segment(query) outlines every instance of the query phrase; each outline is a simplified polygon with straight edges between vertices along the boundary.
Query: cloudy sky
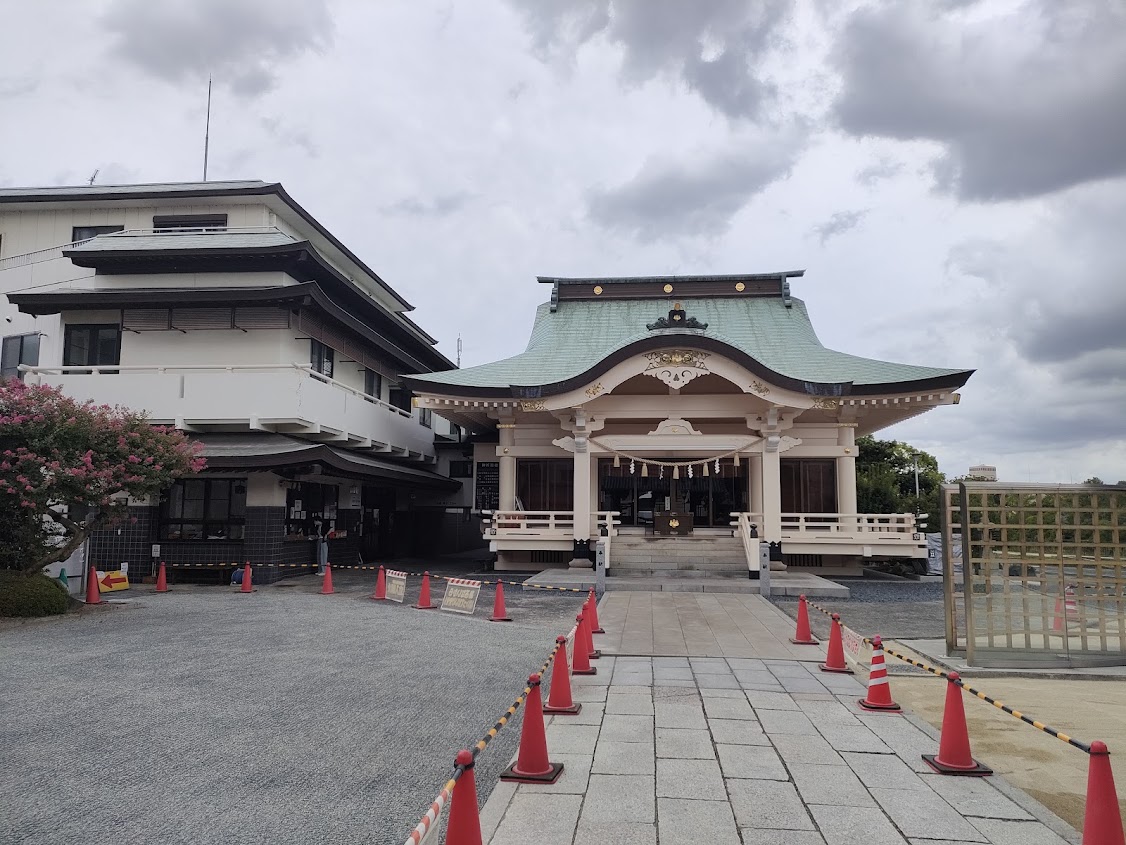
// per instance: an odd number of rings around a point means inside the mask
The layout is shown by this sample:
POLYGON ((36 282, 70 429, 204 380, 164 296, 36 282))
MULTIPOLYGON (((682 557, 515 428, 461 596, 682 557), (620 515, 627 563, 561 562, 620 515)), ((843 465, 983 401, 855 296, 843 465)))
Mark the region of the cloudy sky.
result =
POLYGON ((795 285, 826 345, 858 354, 930 365, 977 368, 958 407, 938 410, 886 432, 933 452, 951 476, 976 463, 995 463, 1007 481, 1126 480, 1126 7, 1118 0, 958 0, 852 4, 830 0, 483 0, 460 2, 327 0, 47 0, 5 4, 5 48, 0 54, 0 185, 83 184, 97 168, 99 183, 199 179, 207 75, 215 75, 210 177, 277 180, 417 306, 413 315, 453 358, 460 333, 465 365, 485 362, 523 349, 535 305, 546 297, 534 275, 722 273, 807 269, 795 285))

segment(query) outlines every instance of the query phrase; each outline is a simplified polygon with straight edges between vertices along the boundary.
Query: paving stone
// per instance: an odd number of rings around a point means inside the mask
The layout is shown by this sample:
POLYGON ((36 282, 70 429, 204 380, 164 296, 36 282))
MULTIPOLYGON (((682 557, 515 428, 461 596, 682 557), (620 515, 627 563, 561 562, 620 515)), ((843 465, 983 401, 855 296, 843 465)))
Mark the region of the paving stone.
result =
POLYGON ((768 779, 784 781, 788 780, 789 776, 778 755, 773 748, 766 746, 734 745, 716 745, 724 778, 768 779))
POLYGON ((758 670, 743 670, 737 669, 733 672, 735 677, 742 685, 754 685, 770 687, 781 690, 781 685, 773 674, 764 669, 758 670))
POLYGON ((580 819, 573 845, 605 845, 610 842, 619 845, 657 845, 657 825, 641 825, 634 823, 587 824, 580 819))
POLYGON ((518 794, 513 798, 489 845, 525 845, 529 842, 534 842, 538 845, 571 845, 583 797, 578 795, 553 795, 549 801, 536 794, 518 794))
POLYGON ((810 673, 802 662, 796 661, 789 661, 767 660, 764 663, 766 669, 780 679, 784 677, 797 678, 810 677, 810 673))
POLYGON ((572 700, 576 702, 605 702, 607 695, 607 686, 589 686, 575 685, 573 676, 572 681, 572 700))
POLYGON ((757 658, 750 658, 728 657, 726 661, 729 667, 734 671, 765 671, 766 669, 764 661, 757 658))
POLYGON ((736 685, 735 687, 725 688, 701 688, 700 693, 702 699, 709 698, 728 698, 746 701, 744 691, 736 685))
POLYGON ((881 787, 891 789, 923 791, 929 791, 921 777, 913 772, 905 763, 896 756, 843 752, 842 757, 865 785, 871 788, 881 787))
POLYGON ((564 768, 560 778, 553 784, 520 784, 516 794, 531 793, 541 793, 584 794, 587 790, 587 786, 594 755, 558 753, 553 749, 549 749, 549 760, 554 763, 562 763, 564 768))
POLYGON ((608 695, 605 706, 605 713, 617 715, 640 715, 653 716, 653 701, 651 695, 648 691, 644 694, 617 694, 612 686, 608 695))
POLYGON ((726 794, 719 765, 715 760, 657 759, 657 797, 690 798, 704 800, 714 800, 723 799, 726 803, 726 794))
POLYGON ((875 806, 875 803, 862 783, 851 770, 835 765, 787 764, 796 786, 806 804, 826 804, 853 807, 875 806))
POLYGON ((770 746, 770 740, 764 733, 761 726, 757 721, 743 720, 711 719, 707 721, 716 744, 763 746, 770 746))
POLYGON ((689 662, 693 670, 698 673, 703 672, 707 673, 724 674, 731 672, 731 668, 723 657, 690 657, 689 662))
POLYGON ((876 753, 889 754, 894 753, 872 731, 862 725, 851 726, 828 723, 817 725, 818 730, 825 739, 838 751, 853 751, 865 753, 876 753))
POLYGON ((850 675, 829 673, 821 673, 820 680, 825 687, 835 693, 862 696, 866 691, 866 685, 855 677, 850 675))
POLYGON ((604 702, 583 702, 580 712, 576 714, 557 715, 552 717, 562 724, 600 725, 604 714, 604 702))
POLYGON ((645 670, 653 667, 654 658, 637 656, 630 656, 618 656, 613 658, 617 667, 630 667, 636 670, 645 670))
POLYGON ((973 818, 970 822, 994 845, 1067 845, 1066 841, 1042 823, 1035 821, 1023 821, 996 819, 973 818))
POLYGON ((1031 820, 1032 816, 996 789, 983 778, 947 776, 936 774, 922 775, 923 782, 936 792, 964 816, 1000 819, 1031 820))
POLYGON ((800 712, 794 712, 762 709, 758 712, 759 720, 768 735, 779 734, 790 734, 817 735, 817 730, 807 716, 800 712))
POLYGON ((715 760, 715 753, 710 732, 707 730, 656 728, 656 752, 658 757, 690 759, 702 759, 715 760))
POLYGON ((621 680, 614 679, 610 689, 610 693, 627 694, 631 693, 633 694, 646 695, 651 694, 652 678, 648 676, 642 678, 635 675, 630 675, 621 680))
POLYGON ((583 804, 580 819, 584 822, 598 823, 617 822, 652 823, 656 821, 655 798, 655 781, 653 776, 592 774, 590 778, 590 785, 583 804))
POLYGON ((594 755, 595 745, 599 735, 599 726, 595 725, 569 724, 552 722, 545 730, 548 748, 552 753, 567 754, 594 755))
POLYGON ((704 709, 709 719, 715 718, 724 719, 738 719, 755 720, 756 716, 750 705, 746 699, 733 699, 709 697, 703 699, 704 709))
POLYGON ((653 657, 652 662, 654 669, 661 668, 690 668, 689 658, 685 657, 653 657))
POLYGON ((653 696, 655 700, 660 699, 700 699, 694 679, 690 681, 668 681, 656 683, 653 688, 653 696))
POLYGON ((818 700, 798 699, 798 706, 811 720, 818 724, 835 724, 855 726, 863 723, 856 716, 834 698, 824 700, 818 700))
POLYGON ((655 773, 655 754, 653 745, 644 743, 624 742, 601 740, 598 744, 595 754, 591 771, 594 774, 651 775, 655 773))
POLYGON ((740 686, 739 681, 731 674, 722 675, 712 674, 696 674, 696 681, 701 690, 712 689, 721 690, 725 689, 734 690, 739 690, 740 686))
POLYGON ((788 693, 796 702, 805 701, 834 701, 835 697, 827 691, 823 691, 819 693, 794 692, 788 693))
POLYGON ((658 797, 658 828, 661 842, 676 843, 707 843, 711 845, 740 845, 740 839, 734 820, 731 808, 727 801, 687 800, 674 798, 658 797))
POLYGON ((603 719, 601 727, 600 740, 646 743, 652 744, 654 735, 654 722, 653 717, 644 715, 629 715, 607 714, 603 719))
POLYGON ((659 682, 665 680, 686 680, 693 681, 694 677, 691 669, 687 667, 677 667, 667 668, 655 667, 653 672, 654 682, 659 682))
POLYGON ((853 806, 836 806, 814 805, 809 808, 819 828, 828 845, 857 845, 862 842, 866 845, 906 845, 906 841, 896 830, 889 820, 879 809, 853 806))
POLYGON ((905 836, 919 838, 941 836, 954 841, 971 842, 987 841, 976 828, 937 794, 930 790, 922 791, 878 788, 870 790, 875 799, 905 836))
POLYGON ((727 780, 727 787, 738 826, 745 830, 751 828, 755 829, 755 837, 743 837, 748 842, 759 842, 758 831, 762 829, 813 830, 814 825, 793 784, 786 782, 763 780, 727 780))
POLYGON ((794 693, 828 693, 827 688, 822 685, 818 679, 808 676, 802 677, 795 677, 783 676, 779 677, 780 684, 787 692, 794 693))
POLYGON ((845 765, 844 759, 821 735, 788 735, 782 734, 772 736, 771 741, 780 755, 787 763, 801 763, 821 765, 845 765))
POLYGON ((672 703, 665 701, 655 701, 655 714, 656 726, 661 727, 700 729, 708 727, 698 698, 689 703, 672 703))
POLYGON ((798 705, 791 696, 780 689, 777 691, 745 690, 747 699, 756 710, 776 710, 799 711, 798 705))
POLYGON ((745 843, 753 843, 753 845, 824 845, 825 841, 821 834, 813 831, 762 830, 749 828, 740 828, 745 843))

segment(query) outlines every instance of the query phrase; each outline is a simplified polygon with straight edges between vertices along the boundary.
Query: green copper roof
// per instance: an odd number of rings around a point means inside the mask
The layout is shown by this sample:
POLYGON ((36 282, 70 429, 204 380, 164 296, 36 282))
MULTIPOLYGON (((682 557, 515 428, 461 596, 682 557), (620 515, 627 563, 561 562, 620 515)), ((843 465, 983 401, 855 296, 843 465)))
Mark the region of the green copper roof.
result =
POLYGON ((883 385, 965 376, 957 382, 961 385, 972 371, 909 365, 864 358, 827 349, 818 340, 803 301, 793 298, 788 308, 782 298, 684 298, 679 300, 688 317, 708 324, 707 330, 647 330, 646 325, 667 314, 670 303, 652 299, 634 299, 561 302, 554 313, 549 303, 540 304, 526 351, 513 357, 475 367, 410 377, 425 391, 423 382, 480 389, 506 389, 512 386, 554 385, 586 373, 609 355, 640 341, 655 337, 666 338, 665 346, 692 345, 696 338, 715 340, 759 362, 764 368, 796 382, 823 384, 883 385))

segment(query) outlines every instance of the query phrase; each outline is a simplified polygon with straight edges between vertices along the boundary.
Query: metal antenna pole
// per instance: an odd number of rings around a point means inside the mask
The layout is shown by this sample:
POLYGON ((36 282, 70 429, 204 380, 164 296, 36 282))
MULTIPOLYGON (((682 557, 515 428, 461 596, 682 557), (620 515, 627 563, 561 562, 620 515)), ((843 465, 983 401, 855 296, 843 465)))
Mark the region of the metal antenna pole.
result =
POLYGON ((209 74, 206 116, 205 129, 204 155, 203 158, 203 181, 207 181, 208 160, 209 150, 209 130, 210 116, 211 98, 212 80, 209 74))
POLYGON ((459 333, 457 340, 457 349, 456 364, 460 369, 462 350, 462 338, 459 333))

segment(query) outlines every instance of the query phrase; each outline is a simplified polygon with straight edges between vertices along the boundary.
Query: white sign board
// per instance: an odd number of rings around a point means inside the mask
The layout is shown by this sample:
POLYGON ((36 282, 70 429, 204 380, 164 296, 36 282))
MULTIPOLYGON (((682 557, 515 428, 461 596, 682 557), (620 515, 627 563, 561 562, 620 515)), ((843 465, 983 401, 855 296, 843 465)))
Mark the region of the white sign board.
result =
POLYGON ((440 609, 459 613, 470 614, 474 612, 482 584, 481 581, 465 579, 449 578, 447 584, 440 609))
POLYGON ((402 603, 405 601, 407 572, 403 571, 398 571, 389 569, 385 571, 386 599, 402 603))

